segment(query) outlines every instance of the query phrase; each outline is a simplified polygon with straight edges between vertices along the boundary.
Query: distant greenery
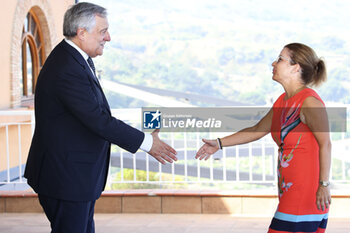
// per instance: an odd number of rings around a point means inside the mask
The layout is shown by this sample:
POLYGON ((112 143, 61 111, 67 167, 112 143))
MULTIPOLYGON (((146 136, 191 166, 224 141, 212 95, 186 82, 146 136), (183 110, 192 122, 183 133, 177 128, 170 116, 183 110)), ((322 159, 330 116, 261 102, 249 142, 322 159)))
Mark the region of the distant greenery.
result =
MULTIPOLYGON (((106 189, 109 190, 136 189, 199 189, 221 189, 228 190, 239 189, 244 190, 255 189, 267 189, 274 188, 274 181, 270 184, 238 183, 240 182, 235 183, 231 182, 221 183, 209 182, 209 178, 201 178, 200 181, 204 183, 197 183, 198 181, 197 177, 187 177, 188 182, 185 182, 185 177, 181 175, 175 175, 174 177, 170 174, 154 172, 149 172, 149 176, 148 180, 153 183, 141 183, 140 181, 147 181, 147 175, 146 171, 140 170, 136 170, 136 181, 138 182, 133 183, 134 177, 134 173, 133 169, 128 169, 124 168, 122 173, 120 168, 111 167, 111 181, 107 184, 106 189), (131 181, 131 183, 117 183, 122 180, 122 176, 124 181, 131 181), (161 180, 162 181, 169 181, 169 183, 156 183, 161 180), (173 179, 181 183, 172 183, 173 179)), ((342 168, 342 164, 340 160, 333 158, 332 163, 333 167, 331 176, 333 180, 350 179, 350 164, 345 163, 345 177, 343 177, 342 168)), ((253 157, 252 170, 258 174, 262 174, 261 158, 253 157)), ((240 172, 249 172, 250 163, 249 158, 240 158, 240 172)), ((271 166, 272 168, 271 158, 265 157, 266 175, 272 175, 271 166)), ((236 163, 235 159, 227 158, 227 169, 235 169, 236 163)), ((222 161, 217 161, 213 160, 213 168, 222 168, 222 161)), ((209 167, 209 161, 205 162, 202 162, 202 166, 209 167)), ((188 161, 189 166, 194 161, 188 161)))
MULTIPOLYGON (((216 1, 208 0, 173 1, 169 0, 160 1, 156 0, 92 0, 96 3, 106 7, 109 12, 110 31, 112 39, 106 46, 104 55, 96 59, 98 69, 103 70, 102 78, 120 82, 176 91, 198 94, 258 105, 270 104, 284 91, 279 85, 271 80, 271 64, 285 44, 297 41, 310 45, 319 56, 323 56, 327 62, 329 81, 317 90, 324 100, 343 103, 350 103, 350 83, 349 79, 350 65, 350 44, 348 39, 347 26, 344 22, 350 22, 349 5, 348 1, 290 1, 270 1, 220 0, 216 1)), ((152 104, 107 92, 112 108, 123 107, 140 107, 152 104)), ((204 101, 198 105, 207 106, 204 101)))
MULTIPOLYGON (((166 188, 187 188, 187 183, 175 184, 157 184, 156 182, 161 180, 164 181, 173 181, 173 178, 171 174, 159 173, 150 171, 149 174, 148 180, 152 182, 157 181, 154 183, 114 183, 122 180, 121 177, 125 181, 134 181, 134 169, 129 169, 123 168, 123 172, 118 168, 114 168, 112 172, 112 179, 111 185, 106 188, 110 190, 125 189, 143 189, 166 188)), ((147 172, 142 170, 136 170, 136 181, 147 181, 147 172)), ((174 175, 174 181, 183 181, 182 176, 174 175)))
MULTIPOLYGON (((210 180, 205 178, 201 178, 201 183, 195 183, 198 181, 196 177, 188 177, 188 183, 184 182, 185 180, 185 176, 175 175, 175 181, 184 181, 181 183, 157 183, 159 180, 160 173, 153 172, 149 172, 149 180, 153 183, 118 183, 121 179, 121 170, 118 168, 112 168, 111 176, 113 180, 106 186, 106 190, 141 189, 207 189, 212 189, 216 190, 220 189, 225 190, 234 190, 269 189, 274 189, 274 185, 269 184, 239 183, 217 183, 209 182, 210 180)), ((126 181, 133 181, 134 177, 134 173, 133 169, 123 169, 123 179, 126 181)), ((147 176, 146 171, 140 170, 136 170, 136 181, 146 181, 147 176)), ((161 173, 162 181, 172 181, 173 178, 171 174, 161 173)))

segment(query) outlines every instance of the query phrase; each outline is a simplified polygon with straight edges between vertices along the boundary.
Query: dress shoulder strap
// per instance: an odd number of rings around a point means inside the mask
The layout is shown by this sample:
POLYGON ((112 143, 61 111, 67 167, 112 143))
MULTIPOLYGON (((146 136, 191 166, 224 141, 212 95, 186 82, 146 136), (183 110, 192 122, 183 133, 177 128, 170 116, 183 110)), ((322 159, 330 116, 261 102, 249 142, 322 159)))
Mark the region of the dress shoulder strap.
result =
POLYGON ((303 104, 304 100, 308 97, 313 97, 317 99, 324 105, 325 105, 323 101, 319 95, 314 90, 310 88, 306 88, 300 92, 298 96, 298 100, 297 101, 302 104, 303 104))

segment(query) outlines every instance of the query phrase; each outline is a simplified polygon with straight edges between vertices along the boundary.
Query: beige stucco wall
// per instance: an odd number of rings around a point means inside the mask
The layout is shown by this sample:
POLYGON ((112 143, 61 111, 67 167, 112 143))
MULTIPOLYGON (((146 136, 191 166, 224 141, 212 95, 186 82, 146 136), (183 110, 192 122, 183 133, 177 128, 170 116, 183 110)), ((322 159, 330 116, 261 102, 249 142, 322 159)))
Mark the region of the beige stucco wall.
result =
POLYGON ((17 1, 6 0, 1 2, 2 13, 0 15, 1 28, 0 45, 0 104, 0 109, 8 108, 10 105, 10 66, 11 68, 10 61, 10 53, 12 33, 12 24, 17 1))
MULTIPOLYGON (((70 6, 76 2, 73 0, 1 0, 1 6, 2 12, 0 15, 0 27, 1 31, 0 42, 0 110, 6 110, 20 107, 21 93, 20 87, 21 77, 21 39, 24 20, 29 10, 33 8, 41 24, 45 44, 46 54, 48 55, 55 45, 61 41, 63 37, 63 17, 66 10, 70 6)), ((21 127, 21 140, 18 139, 18 126, 9 126, 7 130, 4 124, 10 123, 29 122, 28 116, 0 116, 0 171, 7 169, 7 148, 10 154, 9 165, 11 168, 25 163, 29 148, 31 139, 31 125, 26 125, 21 127), (8 134, 8 143, 5 135, 8 134), (18 159, 21 154, 21 161, 18 159)))
POLYGON ((25 17, 28 11, 34 6, 36 10, 35 13, 37 14, 42 24, 46 49, 46 54, 48 54, 57 43, 63 38, 62 31, 63 17, 64 13, 69 6, 76 2, 73 0, 2 0, 1 3, 2 13, 0 14, 1 30, 2 34, 0 38, 0 110, 20 107, 20 95, 21 91, 19 87, 21 75, 20 53, 21 45, 21 33, 25 17))
POLYGON ((57 0, 53 1, 50 1, 50 5, 52 5, 52 9, 54 9, 52 12, 56 27, 55 26, 57 36, 59 40, 56 42, 60 42, 61 39, 63 39, 63 19, 64 13, 69 7, 75 3, 75 0, 57 0))

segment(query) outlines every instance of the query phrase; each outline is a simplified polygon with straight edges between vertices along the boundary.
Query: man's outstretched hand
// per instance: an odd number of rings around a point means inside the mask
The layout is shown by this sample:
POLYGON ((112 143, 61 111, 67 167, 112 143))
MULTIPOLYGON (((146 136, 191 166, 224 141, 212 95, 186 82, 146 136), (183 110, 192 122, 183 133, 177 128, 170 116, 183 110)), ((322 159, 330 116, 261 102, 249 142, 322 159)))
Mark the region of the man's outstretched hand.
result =
POLYGON ((151 149, 148 153, 161 163, 164 164, 166 164, 165 160, 166 161, 170 163, 174 162, 172 161, 177 161, 177 157, 176 156, 177 152, 171 147, 167 144, 165 142, 161 141, 158 135, 160 130, 159 129, 155 129, 151 134, 153 138, 153 143, 151 149))

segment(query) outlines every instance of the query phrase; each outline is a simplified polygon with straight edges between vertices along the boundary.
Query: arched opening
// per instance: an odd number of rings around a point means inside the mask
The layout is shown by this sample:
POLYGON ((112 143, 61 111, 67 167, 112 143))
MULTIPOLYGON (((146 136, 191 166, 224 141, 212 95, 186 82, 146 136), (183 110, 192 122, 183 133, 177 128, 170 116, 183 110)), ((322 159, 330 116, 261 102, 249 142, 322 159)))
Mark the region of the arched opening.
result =
POLYGON ((22 70, 21 84, 21 105, 24 106, 32 105, 33 101, 33 97, 35 92, 36 81, 39 73, 41 69, 46 57, 45 53, 45 49, 42 31, 40 22, 38 18, 32 9, 28 12, 24 22, 22 31, 21 48, 21 60, 22 70))

